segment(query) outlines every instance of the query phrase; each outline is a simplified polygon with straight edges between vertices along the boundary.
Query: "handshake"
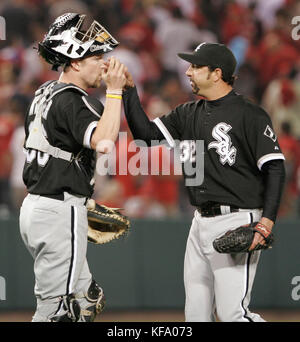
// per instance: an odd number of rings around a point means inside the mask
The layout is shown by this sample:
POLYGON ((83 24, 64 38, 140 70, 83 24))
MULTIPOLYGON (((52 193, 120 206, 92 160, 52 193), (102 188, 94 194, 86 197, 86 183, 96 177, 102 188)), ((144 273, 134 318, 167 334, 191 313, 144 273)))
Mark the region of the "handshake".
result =
POLYGON ((107 86, 107 90, 122 90, 129 87, 134 87, 134 83, 131 75, 128 70, 128 68, 117 59, 114 57, 110 57, 107 61, 103 61, 101 68, 101 77, 107 86))

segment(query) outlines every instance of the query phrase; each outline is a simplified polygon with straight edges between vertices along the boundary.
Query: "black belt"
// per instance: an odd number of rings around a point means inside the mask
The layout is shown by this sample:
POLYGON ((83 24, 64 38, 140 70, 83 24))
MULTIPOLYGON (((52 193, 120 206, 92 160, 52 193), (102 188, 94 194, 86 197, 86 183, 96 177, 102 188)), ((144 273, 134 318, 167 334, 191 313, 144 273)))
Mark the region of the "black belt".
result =
POLYGON ((63 201, 64 201, 64 195, 63 193, 61 194, 44 194, 40 195, 40 196, 49 198, 58 200, 63 201))
POLYGON ((212 217, 220 215, 223 215, 231 213, 238 212, 239 210, 239 208, 238 207, 222 204, 215 203, 211 204, 204 203, 204 204, 199 207, 197 207, 198 212, 204 217, 212 217))
MULTIPOLYGON (((40 196, 49 198, 57 200, 64 201, 64 195, 63 193, 61 194, 46 194, 40 195, 40 196)), ((88 200, 88 197, 86 197, 84 204, 85 206, 88 200)))

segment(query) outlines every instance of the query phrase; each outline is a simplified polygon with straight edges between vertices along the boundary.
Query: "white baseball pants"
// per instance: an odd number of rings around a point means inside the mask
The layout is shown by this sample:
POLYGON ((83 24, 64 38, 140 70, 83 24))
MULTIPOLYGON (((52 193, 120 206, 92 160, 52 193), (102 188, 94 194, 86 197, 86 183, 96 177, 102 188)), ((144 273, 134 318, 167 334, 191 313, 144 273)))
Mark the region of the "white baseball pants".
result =
MULTIPOLYGON (((49 321, 52 315, 58 314, 61 309, 60 298, 67 295, 81 293, 87 291, 92 280, 92 276, 90 272, 86 258, 87 244, 87 231, 88 227, 87 218, 87 210, 84 204, 85 198, 64 193, 64 201, 55 200, 37 195, 28 194, 24 200, 20 213, 20 230, 23 241, 34 259, 35 287, 34 291, 37 301, 37 308, 33 318, 33 322, 40 322, 49 321)), ((80 305, 87 305, 84 300, 80 305)))
POLYGON ((196 210, 187 241, 184 264, 184 281, 186 297, 185 310, 185 318, 187 322, 211 322, 216 320, 216 313, 219 320, 225 322, 238 322, 265 321, 257 314, 251 313, 248 308, 253 283, 260 254, 260 251, 248 253, 230 254, 220 254, 214 250, 212 243, 215 238, 219 237, 229 230, 245 224, 257 221, 261 218, 262 211, 258 209, 250 210, 245 209, 238 212, 212 217, 202 217, 200 213, 196 210))

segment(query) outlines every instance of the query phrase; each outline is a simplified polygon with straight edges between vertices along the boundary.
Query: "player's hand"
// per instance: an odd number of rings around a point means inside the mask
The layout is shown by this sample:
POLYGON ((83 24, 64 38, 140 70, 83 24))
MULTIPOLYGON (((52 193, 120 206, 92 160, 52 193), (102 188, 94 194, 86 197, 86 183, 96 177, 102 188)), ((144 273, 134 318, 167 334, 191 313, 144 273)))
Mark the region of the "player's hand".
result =
POLYGON ((264 239, 260 234, 256 232, 254 235, 254 236, 251 246, 250 245, 249 251, 251 251, 259 244, 264 245, 265 243, 264 239))
POLYGON ((125 73, 126 81, 125 88, 132 87, 134 87, 135 86, 132 76, 128 70, 127 66, 126 68, 125 66, 125 73))
POLYGON ((106 83, 107 89, 111 91, 123 89, 126 83, 125 70, 125 65, 120 62, 119 60, 114 57, 111 57, 108 62, 109 64, 102 68, 102 80, 106 83))
MULTIPOLYGON (((262 235, 256 232, 254 235, 254 237, 251 245, 249 249, 249 251, 251 251, 259 244, 264 245, 265 243, 265 241, 262 235)), ((274 227, 274 222, 268 219, 269 218, 262 217, 260 221, 268 230, 268 231, 272 231, 273 225, 274 227)))

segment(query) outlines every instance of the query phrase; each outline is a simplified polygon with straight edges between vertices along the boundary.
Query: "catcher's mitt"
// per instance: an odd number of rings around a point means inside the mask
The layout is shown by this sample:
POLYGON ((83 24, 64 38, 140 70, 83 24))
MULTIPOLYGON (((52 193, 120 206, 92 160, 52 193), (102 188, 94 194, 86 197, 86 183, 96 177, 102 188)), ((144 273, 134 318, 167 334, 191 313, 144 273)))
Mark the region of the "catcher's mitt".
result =
POLYGON ((220 237, 213 241, 213 246, 216 251, 220 253, 229 253, 231 254, 236 253, 249 252, 249 249, 253 241, 255 232, 257 232, 263 236, 266 244, 257 244, 253 250, 257 250, 270 248, 274 241, 274 236, 272 232, 268 230, 264 225, 259 222, 254 222, 247 225, 241 226, 233 230, 230 230, 220 237))
POLYGON ((118 238, 128 232, 130 227, 130 222, 127 217, 121 214, 118 210, 118 208, 110 208, 103 205, 97 204, 93 199, 89 199, 87 203, 88 231, 88 241, 97 244, 104 244, 118 238))

